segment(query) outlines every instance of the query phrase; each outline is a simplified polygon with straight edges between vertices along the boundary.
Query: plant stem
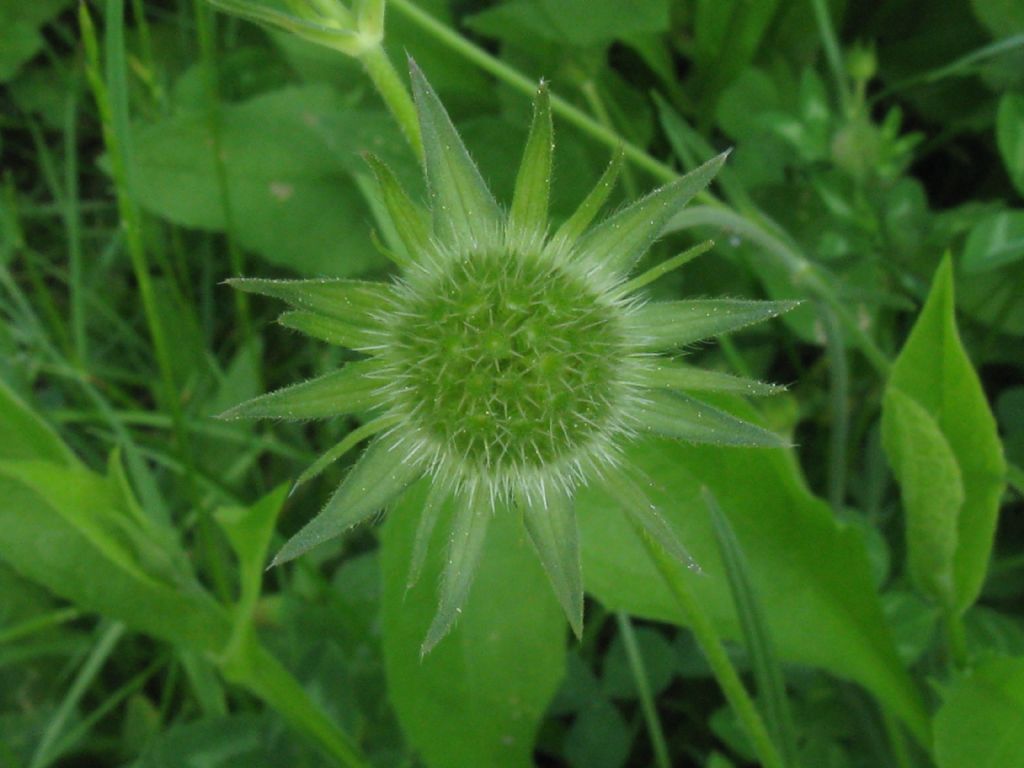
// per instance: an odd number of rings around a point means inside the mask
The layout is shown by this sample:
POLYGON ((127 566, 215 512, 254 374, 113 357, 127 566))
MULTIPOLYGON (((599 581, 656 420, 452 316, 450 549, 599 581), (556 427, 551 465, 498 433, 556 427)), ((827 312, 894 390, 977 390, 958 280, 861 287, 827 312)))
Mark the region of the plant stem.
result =
POLYGON ((784 768, 784 764, 768 733, 765 724, 731 661, 711 620, 694 596, 676 561, 652 538, 643 527, 629 516, 636 533, 643 543, 653 563, 681 609, 684 619, 690 627, 726 699, 746 731, 756 755, 764 768, 784 768))
POLYGON ((414 151, 419 161, 423 163, 424 155, 416 107, 403 81, 396 70, 382 45, 378 43, 361 54, 360 59, 368 75, 414 151))
POLYGON ((852 98, 839 44, 832 21, 827 0, 811 0, 820 37, 835 84, 836 91, 844 114, 849 114, 852 98))
POLYGON ((961 617, 954 606, 945 608, 944 617, 947 643, 952 666, 957 669, 962 669, 966 667, 968 659, 968 649, 965 628, 961 617))
POLYGON ((825 329, 827 354, 829 362, 831 407, 830 441, 828 463, 828 498, 834 514, 841 514, 846 496, 847 470, 847 448, 849 433, 849 373, 842 331, 833 312, 828 307, 822 306, 819 313, 825 329))
POLYGON ((663 730, 659 719, 650 688, 646 670, 636 639, 635 633, 628 615, 621 611, 616 611, 615 617, 637 691, 652 747, 657 768, 671 768, 671 762, 663 730))

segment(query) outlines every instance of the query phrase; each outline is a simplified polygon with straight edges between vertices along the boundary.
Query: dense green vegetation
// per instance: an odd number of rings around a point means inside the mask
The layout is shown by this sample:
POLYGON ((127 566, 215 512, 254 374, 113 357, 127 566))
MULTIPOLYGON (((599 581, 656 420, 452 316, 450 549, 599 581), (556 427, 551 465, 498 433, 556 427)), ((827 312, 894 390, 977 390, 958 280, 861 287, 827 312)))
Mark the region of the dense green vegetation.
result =
POLYGON ((1009 0, 854 2, 802 0, 389 0, 381 46, 374 0, 216 0, 224 15, 204 0, 0 0, 0 767, 91 766, 658 766, 833 768, 1024 766, 1024 38, 1024 9, 1009 0), (309 311, 286 314, 264 282, 223 284, 234 277, 392 280, 414 225, 394 226, 378 157, 415 199, 425 201, 420 136, 407 92, 406 53, 432 83, 496 198, 522 217, 517 179, 538 80, 549 81, 555 138, 550 210, 553 231, 566 222, 620 152, 622 172, 605 210, 616 211, 733 147, 714 183, 671 217, 639 265, 640 293, 655 301, 719 298, 801 302, 783 316, 678 352, 716 384, 700 398, 785 447, 729 447, 639 435, 624 452, 668 526, 667 539, 630 526, 629 496, 588 485, 574 497, 586 604, 581 638, 568 631, 575 603, 553 575, 528 504, 492 514, 472 588, 451 633, 421 658, 448 555, 444 525, 427 540, 418 528, 431 483, 415 482, 382 517, 266 571, 270 558, 322 509, 362 452, 356 445, 325 467, 316 459, 374 433, 365 407, 325 421, 228 421, 215 416, 265 392, 342 368, 359 330, 319 324, 309 311), (711 238, 716 246, 678 270, 644 273, 711 238), (679 539, 701 568, 686 570, 661 544, 679 539), (787 386, 731 387, 729 375, 787 386), (408 586, 411 561, 423 574, 408 586))

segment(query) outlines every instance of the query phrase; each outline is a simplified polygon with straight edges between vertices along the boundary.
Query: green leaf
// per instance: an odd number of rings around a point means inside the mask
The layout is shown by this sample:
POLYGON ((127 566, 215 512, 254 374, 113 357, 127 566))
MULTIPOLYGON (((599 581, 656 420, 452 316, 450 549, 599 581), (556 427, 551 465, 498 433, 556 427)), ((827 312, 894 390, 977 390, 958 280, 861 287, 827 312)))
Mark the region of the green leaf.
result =
MULTIPOLYGON (((961 264, 966 273, 978 273, 993 270, 1024 258, 1024 211, 1002 211, 981 218, 974 225, 968 235, 961 264)), ((1020 118, 1024 121, 1024 112, 1020 118)))
POLYGON ((593 263, 623 274, 627 274, 659 235, 669 219, 697 194, 705 189, 729 156, 726 151, 681 178, 664 186, 607 219, 581 238, 579 248, 593 263))
POLYGON ((936 716, 934 724, 936 763, 941 768, 1024 768, 1024 658, 992 658, 984 661, 947 688, 943 695, 943 704, 936 716))
POLYGON ((251 627, 252 616, 259 598, 266 556, 274 531, 275 524, 287 494, 287 485, 283 485, 248 507, 241 506, 223 507, 215 511, 214 516, 227 538, 238 560, 240 591, 232 635, 224 656, 229 658, 238 652, 251 627))
POLYGON ((312 548, 342 534, 354 526, 368 519, 391 503, 400 493, 422 473, 422 468, 415 462, 408 461, 403 451, 387 440, 378 439, 366 449, 321 512, 309 522, 285 544, 275 557, 271 565, 276 566, 296 558, 312 548))
POLYGON ((467 241, 488 242, 498 231, 501 220, 500 210, 439 99, 415 62, 410 59, 410 75, 419 117, 425 156, 425 166, 433 216, 435 234, 451 244, 467 241))
POLYGON ((313 312, 301 311, 288 311, 279 316, 278 321, 280 325, 333 345, 355 350, 363 350, 378 343, 381 338, 377 329, 372 326, 357 325, 313 312))
POLYGON ((431 232, 427 216, 416 203, 411 200, 391 170, 386 165, 373 155, 368 153, 365 157, 375 176, 382 200, 398 235, 405 248, 407 260, 402 266, 415 262, 423 254, 430 251, 431 232))
POLYGON ((1020 194, 1024 197, 1024 95, 1007 93, 1000 100, 997 116, 996 130, 998 146, 1007 172, 1020 194))
POLYGON ((548 205, 552 168, 552 159, 554 143, 548 86, 542 81, 538 87, 534 101, 534 115, 516 181, 512 205, 509 214, 509 226, 512 232, 523 236, 544 235, 548 217, 548 205))
POLYGON ((645 336, 645 345, 652 349, 668 349, 680 347, 708 338, 720 335, 778 316, 796 307, 800 302, 788 301, 762 301, 719 299, 653 302, 639 309, 633 319, 637 332, 645 336))
POLYGON ((583 589, 576 519, 571 497, 562 492, 552 490, 542 499, 521 499, 525 525, 557 598, 563 609, 576 637, 581 639, 583 626, 583 589))
POLYGON ((552 238, 554 242, 572 245, 579 237, 583 235, 607 200, 613 190, 622 167, 623 159, 622 151, 618 150, 613 156, 607 167, 593 188, 571 216, 567 219, 552 238))
MULTIPOLYGON (((367 208, 346 170, 359 167, 356 151, 373 146, 394 131, 383 113, 349 109, 335 93, 322 85, 271 91, 240 104, 219 106, 220 139, 235 236, 241 245, 258 253, 268 262, 308 276, 342 276, 362 273, 382 263, 369 238, 367 208)), ((181 113, 134 130, 134 156, 137 168, 135 189, 140 204, 151 212, 183 226, 222 232, 227 226, 206 112, 200 110, 181 113)))
POLYGON ((750 573, 750 568, 743 550, 729 521, 720 508, 713 494, 705 488, 702 494, 709 511, 724 568, 748 653, 767 727, 786 765, 797 765, 796 738, 784 680, 771 635, 766 626, 763 609, 750 573))
POLYGON ((661 358, 654 361, 650 369, 642 372, 640 380, 644 386, 667 389, 675 391, 713 391, 726 392, 751 396, 766 396, 783 392, 786 388, 776 385, 739 377, 721 372, 685 365, 666 358, 661 358))
POLYGON ((20 2, 16 0, 8 0, 0 4, 0 83, 4 83, 12 79, 23 65, 44 49, 45 42, 40 28, 47 23, 70 4, 70 0, 33 0, 33 2, 20 2))
POLYGON ((955 304, 951 261, 947 256, 938 269, 927 301, 891 371, 889 385, 912 399, 933 418, 956 458, 963 484, 964 500, 959 516, 954 574, 955 605, 963 611, 975 601, 983 583, 992 546, 999 505, 1004 488, 1006 467, 994 419, 977 375, 960 341, 954 314, 955 304))
POLYGON ((539 6, 549 22, 565 41, 580 47, 599 46, 631 34, 647 32, 652 33, 668 31, 669 25, 669 0, 632 0, 626 13, 619 0, 539 0, 539 6))
POLYGON ((224 281, 234 288, 247 293, 273 297, 284 301, 296 309, 309 311, 361 326, 377 324, 374 318, 379 311, 391 303, 393 292, 388 284, 342 279, 289 280, 276 280, 252 278, 235 278, 224 281))
POLYGON ((426 656, 452 629, 468 598, 483 549, 487 528, 492 516, 490 505, 477 503, 473 498, 455 496, 455 510, 450 529, 447 554, 442 573, 438 608, 421 647, 421 656, 426 656))
POLYGON ((380 384, 368 375, 373 369, 372 363, 364 362, 350 362, 340 370, 265 394, 238 405, 221 414, 219 418, 230 420, 245 418, 268 418, 296 420, 321 418, 354 413, 374 407, 378 403, 375 394, 380 384))
POLYGON ((645 394, 642 401, 636 408, 640 426, 654 433, 695 443, 735 446, 783 447, 788 445, 783 438, 754 424, 735 417, 712 406, 681 394, 658 391, 652 391, 645 394))
MULTIPOLYGON (((767 625, 781 660, 823 668, 841 677, 859 682, 906 722, 921 741, 926 740, 927 718, 918 694, 897 655, 877 599, 863 539, 857 529, 840 526, 826 504, 808 493, 791 451, 692 446, 676 441, 647 439, 629 448, 624 459, 650 478, 644 490, 699 563, 704 575, 687 574, 694 592, 724 636, 738 639, 740 632, 701 488, 706 486, 714 494, 746 554, 752 580, 757 586, 767 625)), ((680 611, 626 520, 603 487, 585 489, 577 499, 586 589, 610 608, 643 617, 682 623, 680 611)), ((715 400, 747 420, 756 420, 753 410, 737 399, 715 400)))
POLYGON ((901 488, 906 520, 906 540, 909 571, 916 584, 926 593, 948 607, 955 603, 954 567, 958 536, 958 521, 964 493, 960 470, 952 450, 936 422, 926 410, 895 386, 890 386, 884 396, 882 425, 883 445, 901 488))
POLYGON ((491 521, 472 592, 453 633, 421 661, 419 649, 438 605, 436 588, 447 553, 444 537, 436 536, 428 556, 423 578, 408 592, 406 576, 428 483, 421 483, 405 495, 382 526, 380 555, 383 580, 382 631, 389 697, 409 742, 428 767, 485 766, 489 768, 520 768, 531 765, 537 729, 565 670, 565 621, 516 514, 496 514, 491 521))
POLYGON ((4 437, 0 441, 0 460, 35 459, 43 460, 65 465, 77 464, 77 460, 52 428, 8 387, 4 381, 0 378, 0 432, 4 437))

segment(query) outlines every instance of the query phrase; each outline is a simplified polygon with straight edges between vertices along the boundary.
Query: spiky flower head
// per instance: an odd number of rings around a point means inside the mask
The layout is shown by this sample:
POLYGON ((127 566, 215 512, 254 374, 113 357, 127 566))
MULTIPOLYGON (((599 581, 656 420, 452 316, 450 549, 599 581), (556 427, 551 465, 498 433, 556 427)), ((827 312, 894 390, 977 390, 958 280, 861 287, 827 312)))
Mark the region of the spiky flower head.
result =
POLYGON ((304 480, 363 440, 372 440, 322 511, 286 543, 273 562, 282 563, 376 515, 421 476, 431 480, 414 551, 410 582, 418 576, 431 530, 447 504, 454 507, 439 609, 424 644, 424 653, 447 633, 467 596, 491 516, 518 510, 574 632, 581 632, 583 596, 573 499, 581 485, 599 482, 634 520, 688 566, 687 552, 645 496, 636 474, 623 460, 623 445, 646 431, 701 444, 779 446, 779 437, 692 398, 691 392, 718 390, 767 395, 773 387, 691 367, 662 354, 776 315, 790 307, 787 303, 732 300, 645 302, 637 291, 660 275, 706 249, 700 246, 630 280, 629 274, 672 215, 708 184, 725 160, 724 154, 591 227, 614 185, 620 161, 614 161, 574 214, 552 233, 547 219, 553 145, 548 93, 543 83, 537 91, 532 124, 508 211, 498 206, 441 104, 420 70, 411 62, 411 77, 424 147, 429 211, 412 201, 386 166, 369 157, 382 199, 401 242, 400 252, 391 254, 401 270, 394 282, 234 280, 236 288, 283 299, 295 308, 281 316, 282 324, 365 355, 333 373, 250 400, 225 415, 231 417, 311 418, 368 412, 373 415, 299 478, 304 480))

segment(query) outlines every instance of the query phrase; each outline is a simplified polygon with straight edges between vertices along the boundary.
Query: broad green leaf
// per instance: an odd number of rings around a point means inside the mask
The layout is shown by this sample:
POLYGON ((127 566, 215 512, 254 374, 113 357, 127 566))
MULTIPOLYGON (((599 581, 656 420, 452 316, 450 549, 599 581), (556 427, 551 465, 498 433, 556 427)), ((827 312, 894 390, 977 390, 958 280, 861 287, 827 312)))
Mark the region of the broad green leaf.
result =
POLYGON ((675 391, 718 391, 753 396, 766 396, 783 392, 786 388, 776 385, 739 377, 720 372, 682 364, 666 358, 658 358, 649 369, 642 372, 640 380, 644 386, 668 389, 675 391))
POLYGON ((641 308, 635 315, 632 321, 638 333, 643 334, 645 345, 653 349, 668 349, 680 347, 708 338, 724 334, 778 316, 797 306, 799 302, 789 301, 763 301, 720 299, 709 299, 651 303, 641 308))
MULTIPOLYGON (((221 105, 219 112, 222 153, 235 236, 240 244, 274 264, 307 276, 342 276, 362 273, 382 263, 369 238, 368 212, 359 192, 346 173, 348 168, 360 168, 356 151, 376 146, 382 136, 393 132, 384 113, 350 110, 334 92, 322 85, 272 91, 240 104, 221 105)), ((134 130, 134 155, 137 163, 136 184, 139 203, 151 212, 183 226, 223 232, 226 222, 206 112, 200 110, 178 114, 134 130)))
POLYGON ((512 204, 509 214, 509 226, 513 233, 519 233, 528 237, 545 233, 548 216, 548 203, 552 170, 552 159, 554 144, 549 92, 546 84, 542 80, 535 95, 533 120, 517 176, 512 204))
POLYGON ((17 0, 6 0, 0 3, 0 83, 4 83, 12 79, 23 65, 44 49, 45 42, 40 28, 47 23, 61 11, 70 4, 70 0, 34 0, 30 2, 21 2, 17 0))
POLYGON ((224 281, 234 288, 249 293, 267 296, 283 300, 296 309, 309 311, 358 325, 375 325, 374 316, 391 302, 393 291, 388 284, 343 279, 277 280, 250 278, 235 278, 224 281))
POLYGON ((999 104, 996 129, 998 146, 1007 172, 1020 194, 1024 197, 1024 95, 1008 93, 1002 97, 999 104))
POLYGON ((260 396, 232 408, 220 415, 221 419, 262 418, 289 419, 297 420, 321 418, 354 413, 371 408, 377 404, 376 392, 380 383, 366 374, 372 371, 372 366, 364 362, 350 362, 341 369, 304 382, 286 387, 260 396))
POLYGON ((52 428, 8 387, 4 381, 0 378, 0 459, 7 460, 37 459, 65 465, 76 464, 77 460, 52 428))
MULTIPOLYGON (((231 623, 227 611, 194 583, 168 583, 157 578, 131 560, 131 551, 101 521, 124 516, 112 484, 84 470, 40 462, 7 462, 0 470, 0 557, 22 575, 88 611, 92 611, 170 643, 180 650, 216 657, 223 652, 230 637, 231 623)), ((224 673, 275 708, 291 725, 317 743, 341 765, 361 765, 352 740, 319 710, 296 680, 254 638, 249 638, 224 673)))
POLYGON ((985 660, 948 687, 943 694, 943 704, 934 720, 935 758, 940 768, 1024 768, 1024 658, 997 657, 985 660))
MULTIPOLYGON (((839 525, 827 505, 809 494, 790 451, 692 446, 675 441, 647 439, 629 448, 624 459, 651 478, 645 491, 701 567, 703 575, 687 574, 693 590, 726 638, 741 636, 701 489, 705 486, 714 494, 746 554, 753 582, 757 585, 767 625, 781 660, 819 667, 864 686, 904 720, 921 741, 926 739, 927 719, 918 694, 896 653, 877 599, 864 544, 857 530, 839 525)), ((603 488, 587 488, 577 499, 586 589, 611 609, 621 609, 642 617, 681 623, 681 613, 620 511, 603 488)), ((754 411, 737 400, 715 400, 746 420, 756 420, 754 411)))
POLYGON ((376 328, 372 325, 355 325, 347 321, 325 316, 315 312, 299 311, 288 311, 279 316, 278 323, 283 326, 299 332, 305 335, 333 345, 355 350, 364 350, 379 343, 381 338, 376 328))
POLYGON ((526 528, 555 593, 577 638, 581 638, 583 626, 583 590, 576 519, 571 497, 557 490, 551 490, 541 499, 522 499, 523 516, 526 528))
POLYGON ((783 447, 788 444, 783 438, 754 424, 745 421, 712 406, 681 394, 659 391, 652 391, 645 394, 637 409, 639 424, 644 429, 657 434, 696 443, 735 446, 783 447))
MULTIPOLYGON (((470 597, 451 635, 421 661, 419 649, 437 609, 437 585, 447 553, 447 535, 434 535, 422 578, 408 592, 406 576, 427 489, 424 482, 408 492, 384 522, 381 533, 381 564, 383 580, 382 635, 390 699, 409 742, 429 768, 484 766, 491 768, 524 768, 532 763, 537 728, 564 672, 565 620, 517 515, 505 513, 492 517, 470 597)), ((446 513, 439 528, 446 531, 451 519, 446 513)))
POLYGON ((0 492, 5 500, 0 506, 0 556, 18 572, 81 607, 127 623, 132 628, 185 647, 200 650, 220 650, 227 640, 230 627, 226 612, 202 591, 164 582, 150 574, 134 560, 131 548, 112 522, 120 512, 111 486, 89 471, 40 462, 9 462, 0 467, 0 492))
POLYGON ((947 256, 938 269, 927 301, 891 371, 889 385, 912 399, 932 417, 951 448, 960 470, 964 493, 964 500, 959 517, 954 573, 955 605, 961 611, 972 605, 979 593, 986 574, 1004 482, 1006 467, 994 419, 977 375, 961 343, 954 316, 954 293, 951 261, 947 256))
POLYGON ((607 219, 581 238, 579 248, 594 264, 606 267, 614 272, 627 274, 658 236, 669 219, 697 194, 705 189, 725 162, 728 153, 723 153, 705 163, 683 177, 664 186, 607 219))
POLYGON ((669 27, 669 0, 634 0, 629 5, 628 10, 623 8, 619 0, 539 0, 539 7, 552 27, 556 30, 562 39, 576 46, 586 47, 603 45, 631 34, 665 32, 669 27))
POLYGON ((438 97, 415 62, 410 59, 410 73, 413 94, 416 102, 425 154, 425 167, 433 217, 435 234, 450 243, 469 241, 488 242, 498 230, 501 219, 500 210, 438 97))
POLYGON ((284 545, 274 558, 271 566, 276 566, 296 558, 315 546, 340 535, 384 509, 411 483, 423 472, 418 463, 409 461, 402 450, 389 440, 378 439, 366 449, 322 510, 284 545))
MULTIPOLYGON (((966 273, 986 272, 1020 260, 1024 257, 1024 211, 1001 211, 979 219, 972 228, 967 239, 961 264, 966 273)), ((1024 111, 1020 117, 1024 121, 1024 111)))
POLYGON ((950 446, 936 422, 926 410, 897 387, 889 386, 883 404, 882 432, 885 450, 901 488, 906 524, 906 539, 908 566, 912 578, 923 591, 947 607, 955 603, 954 570, 958 536, 958 519, 964 499, 964 491, 959 467, 950 446))
POLYGON ((493 512, 488 505, 479 503, 473 498, 455 496, 455 512, 451 524, 446 558, 442 573, 438 608, 421 647, 421 655, 425 656, 451 631, 468 598, 481 556, 487 529, 493 512))

